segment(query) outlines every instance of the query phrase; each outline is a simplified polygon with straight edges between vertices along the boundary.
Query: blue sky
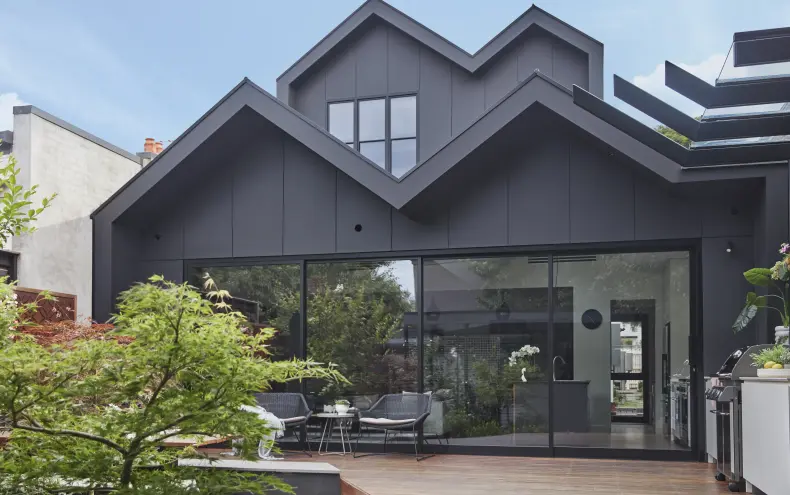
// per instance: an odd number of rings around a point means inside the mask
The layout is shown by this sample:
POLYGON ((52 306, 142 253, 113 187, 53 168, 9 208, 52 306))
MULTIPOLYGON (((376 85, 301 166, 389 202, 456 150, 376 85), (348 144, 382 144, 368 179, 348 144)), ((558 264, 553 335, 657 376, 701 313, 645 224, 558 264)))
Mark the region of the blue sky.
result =
MULTIPOLYGON (((82 0, 69 2, 28 0, 3 2, 0 18, 0 130, 11 127, 11 105, 32 104, 130 151, 139 151, 146 136, 166 141, 174 139, 245 76, 274 93, 275 78, 361 4, 361 0, 306 0, 283 2, 268 0, 229 0, 222 2, 201 0, 131 1, 82 0)), ((606 100, 616 102, 611 95, 612 73, 617 73, 694 115, 699 108, 663 87, 663 73, 657 67, 668 59, 709 80, 716 78, 730 45, 733 31, 790 26, 790 0, 538 0, 535 4, 604 43, 606 100)), ((393 5, 468 51, 475 51, 530 6, 530 1, 504 0, 391 0, 393 5)))

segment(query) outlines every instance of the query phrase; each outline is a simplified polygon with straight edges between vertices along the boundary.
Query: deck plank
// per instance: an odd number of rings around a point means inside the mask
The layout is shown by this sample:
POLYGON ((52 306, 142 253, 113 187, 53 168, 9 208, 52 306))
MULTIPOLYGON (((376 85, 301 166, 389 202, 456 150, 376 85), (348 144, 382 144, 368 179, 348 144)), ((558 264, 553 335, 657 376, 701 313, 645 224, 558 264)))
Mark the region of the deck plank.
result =
POLYGON ((704 495, 729 493, 725 484, 716 482, 713 478, 715 471, 712 466, 698 463, 581 459, 563 459, 442 455, 418 463, 405 455, 364 457, 353 460, 351 456, 315 459, 324 462, 328 462, 341 470, 341 478, 368 495, 481 495, 549 494, 640 495, 704 495))

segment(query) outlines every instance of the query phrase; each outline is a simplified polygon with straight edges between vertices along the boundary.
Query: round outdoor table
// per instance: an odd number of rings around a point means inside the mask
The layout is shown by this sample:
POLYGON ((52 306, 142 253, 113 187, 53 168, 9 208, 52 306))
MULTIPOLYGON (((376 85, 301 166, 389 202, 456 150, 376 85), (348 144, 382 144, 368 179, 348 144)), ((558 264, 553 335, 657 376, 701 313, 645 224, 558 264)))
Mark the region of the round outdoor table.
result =
POLYGON ((334 413, 317 413, 312 416, 324 420, 324 425, 318 451, 319 455, 344 455, 352 452, 349 434, 350 427, 355 414, 349 413, 342 414, 334 413), (328 452, 329 445, 335 426, 337 426, 340 432, 342 452, 328 452), (322 453, 322 447, 325 452, 322 453))

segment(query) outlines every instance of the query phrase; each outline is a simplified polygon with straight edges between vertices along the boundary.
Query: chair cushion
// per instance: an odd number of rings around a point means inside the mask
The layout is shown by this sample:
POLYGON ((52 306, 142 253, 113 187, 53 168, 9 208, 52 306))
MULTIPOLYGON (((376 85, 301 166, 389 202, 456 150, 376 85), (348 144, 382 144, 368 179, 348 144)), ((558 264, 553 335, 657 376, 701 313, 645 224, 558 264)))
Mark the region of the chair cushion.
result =
POLYGON ((307 418, 304 416, 296 416, 298 417, 285 418, 281 418, 282 421, 287 425, 287 424, 300 422, 305 420, 307 418))
POLYGON ((407 425, 415 422, 415 419, 408 419, 396 420, 385 418, 360 418, 360 423, 378 426, 394 426, 407 425))

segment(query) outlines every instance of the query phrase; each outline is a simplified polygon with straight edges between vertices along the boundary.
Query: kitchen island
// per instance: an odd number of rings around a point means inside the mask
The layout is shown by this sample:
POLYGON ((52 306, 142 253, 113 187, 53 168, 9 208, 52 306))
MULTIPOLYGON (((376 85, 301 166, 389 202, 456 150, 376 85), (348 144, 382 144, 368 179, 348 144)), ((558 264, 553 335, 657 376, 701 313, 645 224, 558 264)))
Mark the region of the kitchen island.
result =
POLYGON ((742 396, 743 465, 743 476, 747 483, 769 495, 784 495, 790 493, 790 378, 773 378, 743 377, 742 396))

